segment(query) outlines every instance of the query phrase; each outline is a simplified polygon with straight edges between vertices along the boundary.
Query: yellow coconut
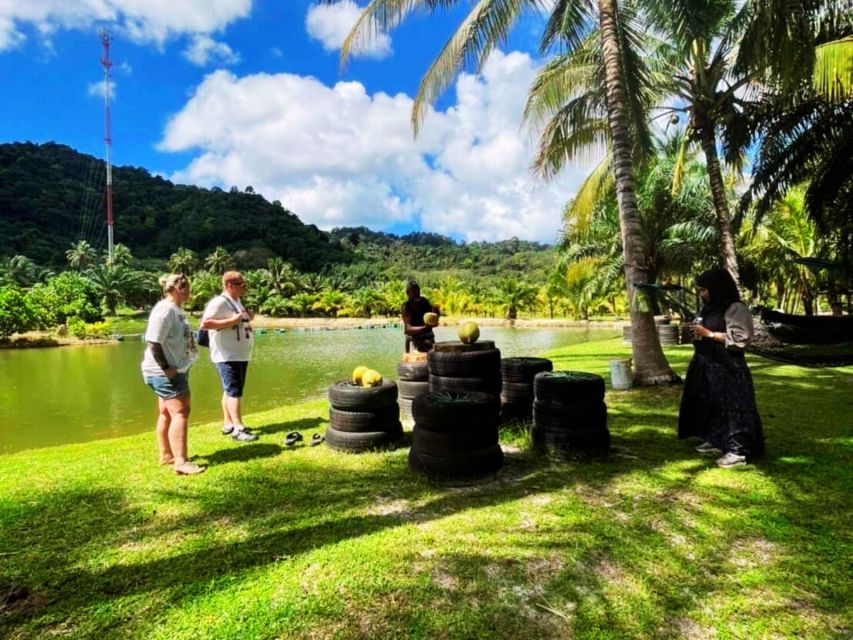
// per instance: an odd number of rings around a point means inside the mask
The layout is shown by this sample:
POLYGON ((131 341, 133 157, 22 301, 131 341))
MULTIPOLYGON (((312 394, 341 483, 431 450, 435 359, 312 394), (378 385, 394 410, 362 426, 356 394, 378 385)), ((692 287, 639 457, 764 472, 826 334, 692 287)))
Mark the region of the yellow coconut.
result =
POLYGON ((459 339, 464 343, 470 344, 476 342, 481 334, 478 325, 472 321, 464 321, 459 328, 459 339))
POLYGON ((377 371, 369 369, 363 373, 362 378, 362 385, 366 387, 373 387, 381 385, 383 381, 382 375, 377 371))
POLYGON ((437 313, 432 312, 424 313, 424 321, 427 326, 431 326, 433 327, 439 325, 439 317, 437 313))
POLYGON ((369 368, 366 366, 358 366, 353 370, 351 379, 353 384, 361 385, 363 381, 363 376, 365 372, 369 371, 369 368))

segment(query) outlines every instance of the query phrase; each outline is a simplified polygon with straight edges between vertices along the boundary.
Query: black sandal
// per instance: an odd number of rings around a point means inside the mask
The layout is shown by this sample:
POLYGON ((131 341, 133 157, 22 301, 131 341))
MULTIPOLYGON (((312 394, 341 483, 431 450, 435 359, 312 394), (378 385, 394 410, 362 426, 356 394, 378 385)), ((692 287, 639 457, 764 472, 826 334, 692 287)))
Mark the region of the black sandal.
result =
POLYGON ((286 445, 290 446, 294 446, 299 441, 303 440, 302 434, 296 431, 288 433, 284 441, 286 445))
POLYGON ((320 445, 325 439, 323 435, 319 433, 315 433, 312 437, 311 443, 311 447, 320 445))

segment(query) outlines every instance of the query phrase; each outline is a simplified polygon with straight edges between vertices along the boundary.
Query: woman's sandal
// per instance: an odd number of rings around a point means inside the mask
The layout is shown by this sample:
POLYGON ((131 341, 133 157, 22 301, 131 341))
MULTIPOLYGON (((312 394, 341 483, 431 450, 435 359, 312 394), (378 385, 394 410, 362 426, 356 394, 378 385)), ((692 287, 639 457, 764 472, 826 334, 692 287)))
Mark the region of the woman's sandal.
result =
POLYGON ((177 475, 194 475, 202 473, 206 470, 206 467, 199 466, 194 464, 190 462, 186 462, 174 468, 177 475))
POLYGON ((323 435, 319 433, 315 433, 312 437, 311 443, 311 447, 320 445, 325 439, 323 435))
POLYGON ((284 441, 287 446, 293 446, 299 441, 303 440, 302 434, 296 431, 294 431, 287 434, 284 441))

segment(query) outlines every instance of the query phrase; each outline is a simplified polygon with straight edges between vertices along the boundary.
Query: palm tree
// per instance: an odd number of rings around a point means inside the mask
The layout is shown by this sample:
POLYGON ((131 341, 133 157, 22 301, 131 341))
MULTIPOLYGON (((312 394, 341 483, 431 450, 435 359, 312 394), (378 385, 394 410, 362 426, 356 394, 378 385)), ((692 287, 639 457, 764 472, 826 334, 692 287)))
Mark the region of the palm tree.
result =
POLYGON ((194 272, 198 262, 197 256, 192 250, 181 247, 174 253, 170 257, 168 261, 169 270, 173 273, 178 273, 186 275, 190 275, 194 272))
POLYGON ((537 291, 536 287, 517 278, 511 277, 503 277, 498 283, 494 291, 493 296, 494 301, 500 309, 505 310, 507 320, 513 320, 517 319, 518 311, 528 309, 532 307, 536 304, 536 297, 537 291))
POLYGON ((72 244, 70 249, 66 251, 66 257, 71 268, 79 271, 83 271, 94 265, 97 259, 95 249, 85 240, 81 240, 72 244))
POLYGON ((120 266, 129 267, 133 259, 132 253, 128 247, 121 243, 116 243, 113 248, 113 258, 110 264, 108 253, 104 254, 104 262, 109 264, 111 266, 120 266))
POLYGON ((270 287, 278 296, 285 297, 292 295, 297 291, 299 280, 299 273, 294 269, 290 263, 285 261, 279 257, 269 258, 267 268, 260 270, 262 279, 266 285, 270 287))
POLYGON ((317 300, 312 304, 312 309, 320 311, 326 315, 333 317, 337 315, 338 311, 346 305, 346 295, 342 292, 336 289, 326 289, 321 294, 317 300))
MULTIPOLYGON (((597 0, 593 3, 558 1, 554 7, 543 38, 544 47, 555 40, 558 33, 567 47, 576 46, 592 26, 588 16, 597 9, 598 35, 601 42, 608 122, 612 143, 613 164, 619 208, 627 290, 631 306, 634 360, 639 384, 664 384, 676 378, 661 349, 652 315, 635 300, 635 284, 647 281, 634 183, 631 137, 629 133, 628 106, 629 97, 620 49, 619 22, 616 0, 597 0)), ((412 112, 412 122, 416 134, 425 109, 450 83, 456 72, 468 62, 481 67, 498 42, 505 39, 510 29, 524 10, 546 6, 538 0, 480 0, 443 48, 422 79, 412 112)), ((458 4, 458 0, 425 0, 406 2, 398 0, 373 0, 362 13, 342 47, 342 59, 346 60, 352 47, 396 25, 418 5, 430 11, 458 4)))
POLYGON ((220 275, 234 268, 235 263, 233 258, 225 248, 221 246, 217 246, 204 260, 204 264, 208 271, 213 274, 220 275))
POLYGON ((22 288, 28 288, 51 277, 54 274, 49 270, 36 264, 33 260, 23 255, 16 255, 7 259, 3 264, 0 273, 0 281, 4 280, 13 283, 22 288))
POLYGON ((89 271, 85 277, 93 286, 100 297, 110 316, 116 316, 116 308, 139 283, 139 279, 136 273, 126 267, 120 266, 112 267, 108 265, 101 264, 89 271))

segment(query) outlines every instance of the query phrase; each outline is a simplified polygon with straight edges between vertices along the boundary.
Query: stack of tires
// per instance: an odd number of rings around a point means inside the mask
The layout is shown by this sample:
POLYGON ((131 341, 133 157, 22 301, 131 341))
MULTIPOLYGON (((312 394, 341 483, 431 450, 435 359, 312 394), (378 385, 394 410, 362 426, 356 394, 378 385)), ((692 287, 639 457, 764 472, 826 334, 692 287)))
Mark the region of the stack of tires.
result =
POLYGON ((415 422, 412 445, 409 454, 410 468, 434 481, 445 482, 464 482, 481 479, 499 471, 503 464, 503 454, 498 442, 499 418, 498 407, 491 394, 480 392, 432 392, 415 398, 412 407, 415 422))
POLYGON ((398 387, 398 402, 401 418, 406 419, 412 418, 411 408, 414 398, 429 392, 429 376, 428 363, 424 362, 402 362, 397 365, 398 387))
POLYGON ((429 388, 430 392, 484 392, 492 395, 498 411, 500 407, 500 396, 502 387, 500 350, 496 349, 493 341, 485 341, 468 344, 457 341, 437 342, 428 354, 429 388))
POLYGON ((502 407, 501 412, 504 421, 527 419, 531 418, 534 398, 533 380, 537 373, 553 370, 553 364, 549 359, 530 357, 502 358, 501 363, 502 389, 501 398, 502 407))
POLYGON ((372 387, 364 387, 348 381, 337 382, 329 388, 330 414, 330 425, 326 432, 326 443, 332 449, 345 452, 358 453, 370 450, 392 448, 400 441, 403 432, 399 416, 397 383, 385 379, 380 386, 372 387))
POLYGON ((607 427, 607 409, 604 401, 605 385, 603 377, 594 374, 568 371, 539 372, 534 379, 534 394, 532 439, 537 445, 553 448, 569 453, 581 452, 606 455, 610 442, 610 434, 607 427))

